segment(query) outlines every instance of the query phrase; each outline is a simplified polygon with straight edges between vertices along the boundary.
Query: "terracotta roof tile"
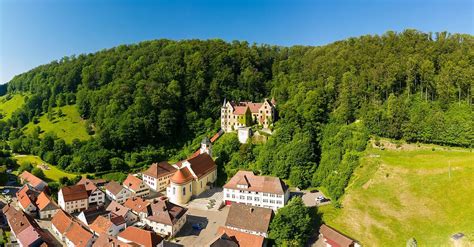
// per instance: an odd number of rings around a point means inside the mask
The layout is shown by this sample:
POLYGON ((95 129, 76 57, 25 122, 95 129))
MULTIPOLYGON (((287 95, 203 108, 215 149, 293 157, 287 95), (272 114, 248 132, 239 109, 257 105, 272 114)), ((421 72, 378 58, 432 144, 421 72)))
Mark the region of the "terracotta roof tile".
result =
POLYGON ((268 193, 278 194, 283 195, 288 189, 286 185, 280 178, 276 177, 264 176, 258 176, 253 174, 255 173, 248 171, 238 171, 230 180, 228 183, 223 186, 225 188, 259 192, 268 193), (244 183, 244 181, 248 183, 248 188, 239 188, 236 186, 240 183, 244 183))
POLYGON ((84 177, 76 184, 79 185, 85 185, 87 191, 89 195, 98 189, 95 183, 91 180, 85 177, 84 177))
POLYGON ((184 184, 188 182, 193 180, 194 177, 193 176, 187 167, 183 167, 185 168, 178 169, 175 173, 171 178, 170 181, 176 184, 184 184))
POLYGON ((180 219, 184 216, 188 209, 185 208, 170 202, 167 200, 160 199, 155 201, 150 205, 151 209, 151 214, 148 219, 156 222, 168 225, 173 225, 180 219))
POLYGON ((163 162, 157 163, 153 163, 147 170, 142 173, 152 177, 157 178, 171 174, 175 172, 176 170, 176 168, 169 164, 169 163, 165 161, 163 162))
POLYGON ((13 206, 8 205, 3 208, 3 212, 5 215, 11 229, 11 230, 15 235, 20 243, 25 246, 29 246, 34 243, 38 241, 44 241, 48 246, 51 241, 50 237, 43 231, 32 217, 20 210, 16 210, 13 206))
POLYGON ((39 178, 35 176, 29 172, 28 171, 24 171, 19 177, 24 180, 26 181, 34 187, 36 188, 37 187, 42 184, 45 185, 47 185, 48 184, 39 178))
POLYGON ((235 228, 245 229, 251 231, 266 233, 268 230, 270 222, 273 216, 273 209, 252 206, 238 203, 235 203, 231 205, 226 221, 225 226, 235 228))
POLYGON ((72 224, 65 234, 66 238, 73 243, 77 247, 86 247, 92 238, 93 234, 87 230, 82 227, 79 223, 75 222, 72 223, 72 224))
POLYGON ((108 230, 113 226, 113 222, 109 219, 103 216, 98 216, 94 221, 93 223, 89 225, 89 228, 95 232, 99 233, 99 235, 102 234, 107 234, 108 230))
POLYGON ((138 247, 138 245, 134 244, 128 244, 124 242, 119 240, 115 237, 106 235, 107 234, 101 234, 96 240, 93 245, 95 247, 138 247))
POLYGON ((198 178, 200 178, 205 175, 214 170, 218 168, 217 167, 214 161, 209 154, 205 153, 202 153, 202 154, 187 160, 190 164, 192 170, 198 178))
POLYGON ((130 209, 122 205, 115 201, 111 201, 111 202, 108 206, 106 210, 116 215, 122 216, 125 217, 126 215, 130 210, 130 209))
POLYGON ((138 177, 131 175, 133 174, 128 174, 127 178, 123 181, 123 185, 128 188, 134 191, 138 191, 140 189, 140 185, 144 182, 139 178, 138 177))
POLYGON ((104 188, 113 194, 116 195, 125 188, 121 185, 118 183, 114 181, 110 181, 110 182, 106 184, 104 188))
POLYGON ((352 245, 355 241, 349 238, 341 233, 330 227, 324 224, 320 227, 319 233, 323 235, 323 237, 333 244, 333 246, 348 247, 352 245))
POLYGON ((155 232, 151 231, 144 230, 133 226, 129 227, 128 227, 118 235, 119 237, 127 240, 141 245, 145 247, 154 247, 156 246, 163 241, 163 238, 156 234, 155 232))
POLYGON ((238 231, 234 230, 224 227, 220 226, 222 227, 219 227, 217 233, 219 237, 223 234, 225 234, 232 239, 235 239, 239 247, 257 247, 263 246, 264 241, 264 237, 251 234, 238 231))
POLYGON ((123 205, 124 206, 131 209, 132 211, 137 212, 142 212, 149 213, 150 207, 150 202, 146 201, 143 199, 139 197, 131 197, 126 200, 123 205))
POLYGON ((63 196, 65 202, 71 201, 75 201, 79 200, 88 199, 88 193, 86 189, 85 185, 81 184, 80 185, 76 185, 68 186, 61 188, 61 189, 63 196))
POLYGON ((37 204, 39 210, 41 211, 44 209, 50 210, 54 209, 58 209, 59 207, 47 196, 45 192, 41 192, 36 201, 36 205, 37 204))
POLYGON ((63 234, 67 231, 69 227, 73 222, 73 221, 69 215, 61 209, 57 211, 57 212, 53 217, 51 221, 52 225, 54 225, 57 230, 62 234, 63 234))
POLYGON ((17 199, 20 204, 24 209, 28 207, 31 203, 32 204, 36 207, 36 206, 34 203, 35 197, 36 197, 33 191, 29 189, 30 188, 26 185, 22 187, 16 194, 17 199))

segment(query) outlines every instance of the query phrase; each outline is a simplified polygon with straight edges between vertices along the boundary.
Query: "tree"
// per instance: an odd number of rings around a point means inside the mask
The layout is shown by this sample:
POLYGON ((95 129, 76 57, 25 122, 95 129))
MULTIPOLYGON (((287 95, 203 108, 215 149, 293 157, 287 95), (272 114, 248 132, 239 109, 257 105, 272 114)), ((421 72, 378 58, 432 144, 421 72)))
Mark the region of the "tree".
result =
POLYGON ((42 169, 41 169, 37 167, 36 167, 32 169, 31 172, 33 175, 39 178, 44 180, 45 179, 45 175, 42 169))
POLYGON ((278 210, 276 215, 270 225, 269 238, 274 239, 278 246, 303 246, 313 231, 314 215, 314 209, 307 208, 300 197, 295 197, 290 200, 286 206, 278 210))
POLYGON ((33 168, 32 164, 28 161, 25 161, 21 163, 19 168, 18 169, 19 174, 20 174, 24 171, 26 171, 31 172, 33 168))

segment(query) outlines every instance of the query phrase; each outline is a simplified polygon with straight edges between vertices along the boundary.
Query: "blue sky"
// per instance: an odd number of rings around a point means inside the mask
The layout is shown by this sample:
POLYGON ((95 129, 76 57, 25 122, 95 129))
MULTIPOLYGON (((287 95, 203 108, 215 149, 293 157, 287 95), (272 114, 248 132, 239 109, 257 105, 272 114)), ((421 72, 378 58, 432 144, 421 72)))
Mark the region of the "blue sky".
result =
POLYGON ((83 0, 0 0, 0 83, 5 83, 15 75, 64 56, 92 52, 121 44, 161 38, 176 39, 198 39, 221 38, 228 41, 237 40, 288 46, 297 44, 306 45, 321 45, 349 37, 367 34, 382 34, 388 30, 401 31, 407 28, 413 28, 427 32, 443 31, 474 34, 474 0, 386 0, 370 1, 366 0, 286 1, 277 0, 231 1, 197 1, 83 0))

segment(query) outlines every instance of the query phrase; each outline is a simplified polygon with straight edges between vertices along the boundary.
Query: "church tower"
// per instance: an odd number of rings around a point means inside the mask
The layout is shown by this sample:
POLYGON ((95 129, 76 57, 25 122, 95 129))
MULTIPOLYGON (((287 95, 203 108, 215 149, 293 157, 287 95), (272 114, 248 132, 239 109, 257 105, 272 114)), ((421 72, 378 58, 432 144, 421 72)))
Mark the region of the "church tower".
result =
POLYGON ((200 154, 205 153, 209 154, 212 158, 212 146, 211 142, 208 137, 204 137, 202 141, 201 140, 200 154))

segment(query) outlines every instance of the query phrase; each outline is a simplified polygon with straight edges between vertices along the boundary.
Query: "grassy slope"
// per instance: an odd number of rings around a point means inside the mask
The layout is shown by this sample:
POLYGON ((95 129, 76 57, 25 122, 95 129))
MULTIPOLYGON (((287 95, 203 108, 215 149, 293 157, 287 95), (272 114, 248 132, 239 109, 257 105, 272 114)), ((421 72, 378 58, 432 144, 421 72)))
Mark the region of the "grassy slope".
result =
MULTIPOLYGON (((70 173, 63 171, 52 165, 48 164, 48 165, 50 169, 48 170, 43 170, 44 173, 47 179, 51 181, 58 181, 62 177, 74 178, 77 174, 70 173)), ((17 163, 21 163, 25 161, 29 161, 31 164, 35 166, 40 164, 45 163, 40 157, 31 155, 19 155, 21 156, 17 156, 13 157, 19 162, 17 163)))
MULTIPOLYGON (((57 136, 65 140, 66 142, 71 143, 73 139, 77 138, 81 140, 86 140, 90 137, 86 131, 85 125, 85 121, 81 118, 75 106, 73 105, 66 106, 60 107, 63 113, 63 117, 57 117, 56 113, 53 121, 49 121, 46 114, 45 114, 39 118, 39 122, 37 125, 41 128, 42 134, 50 131, 55 132, 57 136)), ((25 132, 30 133, 36 125, 31 122, 25 126, 25 132)), ((54 108, 55 113, 58 111, 59 107, 54 108)))
POLYGON ((466 245, 474 244, 474 153, 466 149, 455 149, 447 150, 441 147, 432 146, 422 149, 417 149, 412 145, 411 151, 402 151, 391 149, 383 150, 368 148, 359 168, 356 171, 345 195, 342 209, 336 209, 331 206, 322 207, 323 218, 328 224, 357 239, 366 246, 404 246, 407 240, 412 237, 416 238, 420 246, 452 246, 450 235, 459 232, 466 234, 466 245), (451 177, 450 179, 448 166, 451 162, 451 177), (431 151, 431 147, 435 147, 435 151, 431 151))
POLYGON ((7 100, 6 101, 6 96, 4 96, 0 97, 0 111, 4 116, 3 120, 6 120, 10 118, 13 112, 24 104, 24 100, 25 96, 19 94, 15 94, 11 99, 7 100))

